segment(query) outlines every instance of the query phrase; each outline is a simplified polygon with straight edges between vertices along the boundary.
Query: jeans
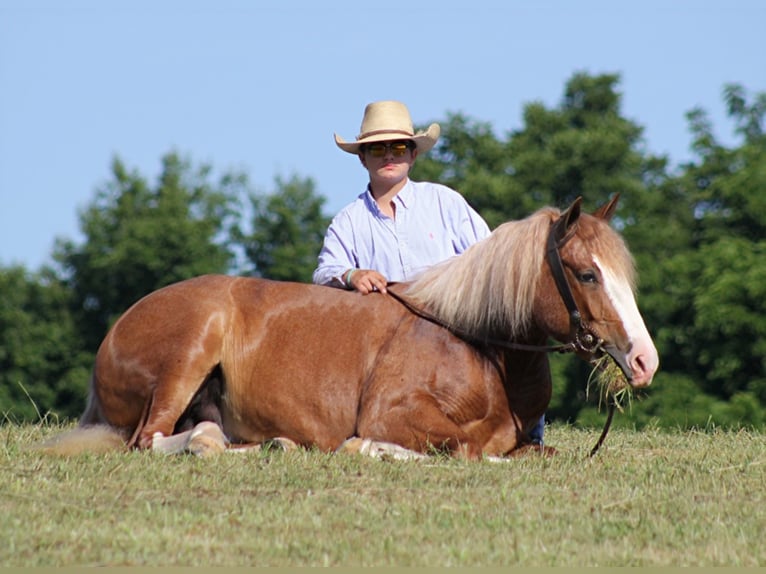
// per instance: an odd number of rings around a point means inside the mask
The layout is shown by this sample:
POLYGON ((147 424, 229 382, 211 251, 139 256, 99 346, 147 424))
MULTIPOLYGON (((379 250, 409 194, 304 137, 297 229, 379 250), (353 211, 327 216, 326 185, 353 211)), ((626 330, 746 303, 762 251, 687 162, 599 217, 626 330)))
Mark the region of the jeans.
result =
POLYGON ((543 414, 538 421, 529 434, 533 444, 543 445, 543 439, 545 420, 545 415, 543 414))

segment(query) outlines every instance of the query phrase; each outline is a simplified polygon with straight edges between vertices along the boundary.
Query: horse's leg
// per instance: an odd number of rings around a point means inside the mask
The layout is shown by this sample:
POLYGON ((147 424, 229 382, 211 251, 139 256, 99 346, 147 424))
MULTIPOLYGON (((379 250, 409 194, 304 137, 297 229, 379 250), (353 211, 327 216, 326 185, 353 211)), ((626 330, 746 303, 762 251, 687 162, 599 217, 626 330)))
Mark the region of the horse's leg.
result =
POLYGON ((193 429, 199 423, 205 421, 214 422, 223 429, 221 411, 223 388, 223 377, 219 366, 206 380, 198 391, 185 411, 175 425, 174 434, 193 429))
POLYGON ((355 453, 369 456, 374 458, 400 460, 414 460, 426 458, 426 455, 416 451, 405 448, 397 444, 379 441, 374 441, 370 439, 363 439, 359 437, 352 437, 343 442, 336 450, 336 452, 355 453))
POLYGON ((152 450, 164 454, 177 454, 187 452, 196 456, 205 457, 216 455, 225 452, 232 452, 241 453, 271 449, 276 449, 287 451, 297 449, 298 445, 290 439, 283 437, 276 437, 260 443, 242 444, 230 444, 219 425, 210 421, 201 421, 191 429, 168 436, 158 433, 153 437, 152 450))
POLYGON ((160 433, 156 433, 152 441, 152 450, 165 454, 174 454, 186 452, 202 457, 212 456, 226 450, 228 442, 221 429, 215 422, 204 421, 197 424, 193 429, 169 436, 164 436, 160 433))
POLYGON ((154 440, 160 437, 172 437, 177 424, 182 418, 193 398, 208 375, 210 368, 196 371, 190 368, 188 373, 183 376, 162 378, 156 385, 148 415, 144 424, 138 436, 137 447, 142 448, 151 448, 154 440))
POLYGON ((299 445, 289 438, 283 437, 275 437, 259 443, 231 444, 227 452, 236 452, 265 451, 277 449, 287 452, 299 448, 299 445))
POLYGON ((424 396, 419 398, 410 396, 382 409, 376 409, 379 415, 375 416, 367 416, 363 413, 359 420, 358 435, 363 439, 367 438, 377 441, 394 444, 409 450, 421 453, 427 452, 431 449, 448 451, 452 456, 476 460, 482 457, 482 447, 443 412, 432 398, 424 396))

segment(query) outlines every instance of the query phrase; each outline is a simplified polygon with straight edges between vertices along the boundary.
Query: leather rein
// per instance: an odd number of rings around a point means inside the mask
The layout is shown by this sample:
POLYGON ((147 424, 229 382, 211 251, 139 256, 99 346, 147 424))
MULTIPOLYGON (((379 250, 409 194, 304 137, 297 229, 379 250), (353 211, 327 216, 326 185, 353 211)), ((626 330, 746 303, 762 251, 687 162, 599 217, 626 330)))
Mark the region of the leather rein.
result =
MULTIPOLYGON (((504 349, 534 352, 557 352, 561 353, 578 352, 593 354, 602 349, 603 341, 588 326, 582 318, 566 276, 560 254, 560 249, 573 237, 573 232, 566 232, 566 221, 562 216, 552 224, 546 243, 546 259, 560 296, 568 312, 570 324, 570 341, 564 344, 554 345, 534 345, 490 338, 479 338, 447 324, 432 314, 416 306, 404 297, 390 290, 386 292, 415 315, 448 330, 458 337, 474 345, 499 347, 504 349)), ((608 413, 604 428, 597 442, 588 455, 593 457, 604 441, 611 425, 616 405, 615 400, 609 400, 608 413)))

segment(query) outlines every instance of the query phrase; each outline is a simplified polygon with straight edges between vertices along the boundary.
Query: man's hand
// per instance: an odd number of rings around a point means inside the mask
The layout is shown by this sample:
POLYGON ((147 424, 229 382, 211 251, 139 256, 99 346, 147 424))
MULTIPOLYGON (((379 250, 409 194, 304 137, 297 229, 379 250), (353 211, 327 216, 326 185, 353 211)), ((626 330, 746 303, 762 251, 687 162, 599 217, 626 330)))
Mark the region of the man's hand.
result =
POLYGON ((386 290, 387 280, 382 274, 374 270, 369 270, 357 269, 347 272, 351 274, 350 281, 346 278, 347 283, 354 289, 365 295, 376 290, 384 294, 388 291, 386 290))

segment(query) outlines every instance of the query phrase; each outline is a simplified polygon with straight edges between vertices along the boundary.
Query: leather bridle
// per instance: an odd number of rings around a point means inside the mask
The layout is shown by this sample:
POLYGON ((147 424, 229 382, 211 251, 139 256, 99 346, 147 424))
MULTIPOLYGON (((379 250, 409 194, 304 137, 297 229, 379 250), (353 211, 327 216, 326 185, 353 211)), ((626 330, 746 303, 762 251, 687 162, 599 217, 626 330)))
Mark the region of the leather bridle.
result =
POLYGON ((559 293, 567 309, 570 322, 570 342, 556 345, 534 345, 492 338, 479 338, 454 326, 450 326, 434 315, 418 307, 406 298, 390 290, 386 292, 415 315, 447 329, 460 338, 475 345, 487 345, 512 350, 518 350, 534 352, 582 352, 588 354, 594 354, 602 349, 603 340, 596 336, 583 319, 576 303, 566 276, 560 254, 560 250, 572 237, 573 233, 564 233, 562 229, 566 222, 561 218, 552 224, 547 240, 546 258, 559 293))
POLYGON ((573 232, 564 233, 564 227, 566 223, 562 217, 553 224, 547 240, 546 258, 560 296, 568 311, 570 323, 570 340, 571 350, 594 354, 602 347, 603 341, 588 326, 584 321, 575 301, 572 291, 566 276, 560 254, 560 250, 569 240, 573 236, 573 232))
MULTIPOLYGON (((507 349, 535 352, 581 352, 592 355, 603 349, 603 340, 594 333, 583 319, 566 276, 560 253, 560 249, 570 240, 575 232, 567 230, 567 222, 565 217, 561 217, 551 225, 546 244, 546 259, 560 296, 568 312, 570 325, 570 342, 558 345, 534 345, 489 338, 478 338, 452 326, 446 324, 434 315, 416 306, 404 297, 388 289, 387 293, 413 313, 422 318, 445 328, 460 338, 475 345, 485 345, 507 349)), ((593 456, 604 442, 612 421, 616 405, 615 400, 609 400, 608 413, 604 428, 596 444, 592 449, 589 456, 593 456)))

